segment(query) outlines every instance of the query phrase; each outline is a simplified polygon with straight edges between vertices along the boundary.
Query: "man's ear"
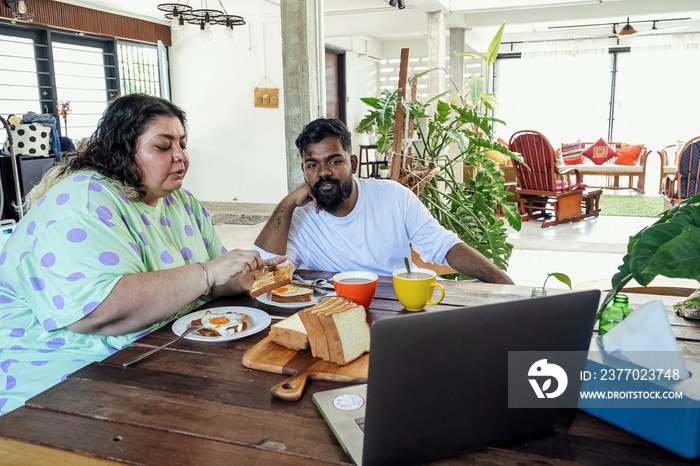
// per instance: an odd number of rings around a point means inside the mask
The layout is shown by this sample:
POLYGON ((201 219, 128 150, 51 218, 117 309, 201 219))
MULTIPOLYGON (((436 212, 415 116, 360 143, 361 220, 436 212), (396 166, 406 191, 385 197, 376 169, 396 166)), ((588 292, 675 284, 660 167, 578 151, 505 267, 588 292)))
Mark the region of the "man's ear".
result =
POLYGON ((352 174, 353 174, 357 173, 358 163, 358 158, 356 155, 352 154, 350 158, 351 162, 351 170, 352 174))

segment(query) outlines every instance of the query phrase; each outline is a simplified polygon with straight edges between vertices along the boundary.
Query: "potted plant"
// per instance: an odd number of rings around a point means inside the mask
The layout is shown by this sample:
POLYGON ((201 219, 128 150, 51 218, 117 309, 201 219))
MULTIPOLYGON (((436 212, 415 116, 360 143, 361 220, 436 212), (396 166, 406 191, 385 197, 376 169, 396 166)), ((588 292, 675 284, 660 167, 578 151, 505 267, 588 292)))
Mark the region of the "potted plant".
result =
MULTIPOLYGON (((522 162, 522 156, 512 153, 504 146, 495 141, 494 125, 503 122, 485 114, 496 105, 495 95, 472 92, 471 100, 478 105, 469 104, 465 98, 471 91, 458 91, 455 85, 455 94, 450 103, 438 99, 434 111, 430 115, 428 106, 435 98, 427 102, 406 103, 407 108, 414 116, 417 122, 418 141, 413 144, 413 153, 424 167, 439 167, 440 171, 426 186, 419 197, 436 219, 445 227, 456 232, 462 240, 490 259, 499 267, 506 270, 513 247, 507 240, 506 221, 517 231, 521 226, 521 217, 515 203, 508 201, 503 178, 495 163, 486 156, 487 151, 494 150, 522 162), (462 170, 463 163, 472 167, 474 176, 466 182, 459 181, 454 169, 462 170), (457 155, 449 155, 447 147, 455 142, 458 146, 457 155)), ((491 42, 487 55, 476 54, 491 66, 495 62, 504 28, 504 23, 491 42)))
POLYGON ((379 174, 381 178, 388 178, 389 172, 389 168, 387 164, 385 163, 381 163, 378 168, 379 170, 379 174))
MULTIPOLYGON (((671 278, 682 278, 700 280, 700 194, 678 204, 662 214, 659 220, 631 237, 627 249, 627 253, 623 258, 623 263, 612 279, 612 288, 603 301, 598 312, 598 318, 602 311, 624 287, 629 282, 633 279, 643 286, 647 286, 658 274, 671 278)), ((676 306, 700 308, 700 298, 692 297, 676 306)))
POLYGON ((377 161, 387 161, 389 153, 392 149, 397 101, 399 89, 392 92, 387 90, 383 90, 379 98, 371 97, 360 98, 360 100, 372 108, 370 109, 357 126, 357 131, 365 133, 373 133, 377 138, 376 142, 377 146, 377 161))

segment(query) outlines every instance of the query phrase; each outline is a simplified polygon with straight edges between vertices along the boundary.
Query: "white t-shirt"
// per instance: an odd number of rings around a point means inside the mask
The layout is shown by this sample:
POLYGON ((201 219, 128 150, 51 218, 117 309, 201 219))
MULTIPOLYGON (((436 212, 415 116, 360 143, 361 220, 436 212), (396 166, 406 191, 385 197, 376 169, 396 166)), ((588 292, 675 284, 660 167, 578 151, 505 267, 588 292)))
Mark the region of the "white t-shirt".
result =
MULTIPOLYGON (((446 255, 453 246, 461 241, 455 233, 442 227, 415 195, 407 188, 394 181, 370 179, 356 179, 358 194, 357 204, 351 213, 344 217, 336 217, 324 211, 316 214, 313 203, 297 208, 293 214, 288 240, 286 255, 297 269, 303 263, 310 269, 335 272, 359 270, 373 272, 379 275, 390 276, 394 270, 404 267, 404 257, 411 258, 410 247, 417 251, 425 261, 446 265, 446 255)), ((275 256, 255 247, 266 258, 275 256)))

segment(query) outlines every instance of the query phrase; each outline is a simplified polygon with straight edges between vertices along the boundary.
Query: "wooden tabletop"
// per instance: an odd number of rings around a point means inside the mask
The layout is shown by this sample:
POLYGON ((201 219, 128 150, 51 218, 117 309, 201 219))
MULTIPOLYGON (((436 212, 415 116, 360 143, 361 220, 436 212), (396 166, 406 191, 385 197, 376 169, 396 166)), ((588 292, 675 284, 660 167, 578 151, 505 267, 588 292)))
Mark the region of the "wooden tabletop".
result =
MULTIPOLYGON (((241 364, 243 353, 267 335, 268 329, 244 339, 220 343, 212 343, 183 340, 129 367, 121 367, 123 362, 172 339, 174 335, 168 325, 99 363, 93 363, 74 373, 66 380, 29 400, 25 406, 0 417, 0 464, 99 464, 112 461, 143 465, 292 464, 346 464, 351 463, 314 405, 311 396, 314 392, 341 387, 341 383, 318 380, 309 381, 300 400, 295 402, 284 401, 270 396, 270 388, 284 380, 286 375, 251 370, 241 364)), ((573 425, 549 436, 515 444, 479 450, 442 463, 515 464, 527 463, 556 464, 681 464, 689 461, 581 411, 577 411, 573 425)), ((442 309, 527 298, 532 290, 526 287, 445 281, 446 295, 444 301, 433 308, 442 309)), ((700 361, 700 323, 674 316, 671 307, 679 298, 659 297, 663 302, 685 358, 700 361)), ((381 277, 376 296, 369 311, 371 321, 406 312, 396 299, 390 277, 381 277)), ((238 305, 260 308, 273 315, 289 315, 297 311, 264 305, 247 296, 214 300, 213 306, 238 305)), ((630 295, 633 307, 654 298, 647 295, 630 295)), ((301 271, 306 278, 330 275, 321 272, 301 271)))

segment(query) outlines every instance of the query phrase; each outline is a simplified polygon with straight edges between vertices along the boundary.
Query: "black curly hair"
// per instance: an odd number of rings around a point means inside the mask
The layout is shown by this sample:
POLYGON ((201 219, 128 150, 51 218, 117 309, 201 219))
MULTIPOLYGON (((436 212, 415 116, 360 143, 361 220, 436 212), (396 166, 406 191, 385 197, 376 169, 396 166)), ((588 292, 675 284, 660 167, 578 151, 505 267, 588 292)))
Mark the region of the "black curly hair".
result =
POLYGON ((327 137, 335 137, 340 141, 341 145, 346 152, 352 153, 351 134, 344 123, 340 119, 326 118, 322 117, 311 122, 304 126, 302 133, 297 138, 295 143, 302 156, 309 144, 315 144, 320 142, 327 137))
POLYGON ((99 122, 96 130, 89 140, 86 150, 70 162, 70 171, 92 169, 103 175, 135 189, 143 199, 146 194, 142 179, 143 175, 136 162, 135 155, 138 149, 138 139, 154 121, 163 116, 170 117, 177 117, 186 131, 186 116, 183 110, 166 99, 144 94, 130 94, 116 99, 108 106, 99 122))

